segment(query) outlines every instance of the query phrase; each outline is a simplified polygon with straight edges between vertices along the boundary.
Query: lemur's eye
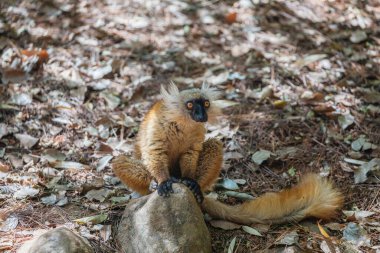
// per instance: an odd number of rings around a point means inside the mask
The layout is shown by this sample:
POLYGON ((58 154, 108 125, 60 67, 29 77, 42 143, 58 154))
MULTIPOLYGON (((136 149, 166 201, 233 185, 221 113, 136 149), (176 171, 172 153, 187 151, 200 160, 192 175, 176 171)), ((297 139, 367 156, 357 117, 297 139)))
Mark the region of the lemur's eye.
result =
POLYGON ((210 105, 210 102, 208 101, 204 101, 204 105, 207 109, 210 105))
POLYGON ((193 107, 193 103, 191 102, 187 102, 186 105, 187 109, 192 109, 193 107))

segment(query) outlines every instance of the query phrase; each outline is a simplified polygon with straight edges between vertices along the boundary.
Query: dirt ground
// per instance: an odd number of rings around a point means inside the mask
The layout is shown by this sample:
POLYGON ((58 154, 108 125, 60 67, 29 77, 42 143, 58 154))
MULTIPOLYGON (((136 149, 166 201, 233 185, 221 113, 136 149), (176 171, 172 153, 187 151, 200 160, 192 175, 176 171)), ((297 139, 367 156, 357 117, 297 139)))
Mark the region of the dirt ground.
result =
MULTIPOLYGON (((258 196, 269 191, 278 191, 292 185, 308 172, 316 172, 331 179, 344 192, 345 204, 337 219, 329 222, 312 220, 279 226, 251 226, 263 236, 254 235, 242 229, 227 230, 208 223, 214 252, 380 252, 380 12, 380 4, 377 0, 359 1, 277 1, 245 0, 236 1, 74 0, 1 1, 0 10, 0 251, 13 252, 37 231, 64 225, 75 230, 88 239, 98 252, 115 252, 111 226, 121 215, 125 202, 134 195, 116 179, 108 162, 119 153, 131 153, 139 124, 150 107, 159 97, 159 87, 173 81, 181 88, 198 87, 205 81, 223 92, 224 114, 217 125, 209 127, 208 137, 220 138, 224 142, 225 160, 221 176, 221 184, 231 179, 240 184, 237 192, 258 196), (97 214, 91 224, 73 221, 97 214), (352 234, 348 224, 356 226, 359 232, 352 234)), ((219 187, 216 191, 221 201, 236 204, 242 201, 226 195, 225 190, 219 187)))

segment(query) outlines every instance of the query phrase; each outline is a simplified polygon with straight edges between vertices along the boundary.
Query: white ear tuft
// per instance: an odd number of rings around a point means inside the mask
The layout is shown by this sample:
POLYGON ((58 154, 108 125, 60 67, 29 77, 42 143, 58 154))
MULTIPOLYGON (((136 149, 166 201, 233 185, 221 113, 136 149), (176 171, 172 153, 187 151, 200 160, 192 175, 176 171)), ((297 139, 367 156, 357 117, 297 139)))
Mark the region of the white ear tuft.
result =
POLYGON ((209 99, 213 101, 219 99, 221 96, 222 95, 220 91, 219 91, 215 88, 210 88, 210 85, 205 82, 203 82, 201 89, 202 93, 206 95, 209 99))
POLYGON ((180 93, 176 85, 172 82, 171 81, 166 90, 163 85, 162 87, 161 85, 161 95, 168 109, 178 109, 178 107, 180 103, 180 93))
POLYGON ((161 85, 160 92, 161 96, 164 97, 170 96, 168 92, 163 85, 161 85))
POLYGON ((170 81, 169 88, 169 92, 172 96, 175 95, 175 96, 179 95, 179 91, 178 88, 173 81, 170 81))
POLYGON ((205 82, 207 81, 203 81, 201 88, 203 90, 209 89, 210 85, 207 83, 205 82))

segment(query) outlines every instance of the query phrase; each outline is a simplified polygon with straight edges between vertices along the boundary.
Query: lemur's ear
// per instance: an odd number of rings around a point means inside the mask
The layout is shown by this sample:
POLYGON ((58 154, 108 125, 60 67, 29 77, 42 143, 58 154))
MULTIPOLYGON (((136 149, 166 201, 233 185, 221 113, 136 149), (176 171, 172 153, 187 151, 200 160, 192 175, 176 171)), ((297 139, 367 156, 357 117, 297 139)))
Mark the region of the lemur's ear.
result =
POLYGON ((161 95, 165 104, 167 108, 168 109, 172 111, 179 111, 178 108, 180 108, 181 104, 181 98, 180 93, 177 86, 172 82, 168 85, 167 90, 162 84, 161 89, 161 95))
POLYGON ((179 92, 178 87, 173 83, 175 82, 170 82, 169 86, 167 91, 163 85, 161 85, 161 95, 166 101, 166 99, 171 100, 174 98, 177 99, 178 95, 179 97, 179 92))

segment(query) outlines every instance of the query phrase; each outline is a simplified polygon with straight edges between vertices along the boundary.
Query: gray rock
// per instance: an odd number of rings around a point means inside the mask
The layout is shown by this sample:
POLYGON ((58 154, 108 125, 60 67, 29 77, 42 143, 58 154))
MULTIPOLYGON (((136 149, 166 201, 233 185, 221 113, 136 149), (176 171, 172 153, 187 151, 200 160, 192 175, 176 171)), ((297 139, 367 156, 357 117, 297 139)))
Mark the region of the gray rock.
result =
POLYGON ((173 184, 173 192, 168 199, 160 196, 155 191, 153 194, 137 199, 133 200, 127 205, 121 221, 119 225, 116 238, 121 249, 121 252, 128 253, 149 253, 166 252, 207 253, 211 252, 211 238, 203 218, 202 213, 191 192, 185 186, 178 184, 173 184))
POLYGON ((73 232, 67 228, 61 227, 49 231, 29 241, 22 246, 16 253, 78 253, 92 253, 94 252, 86 239, 83 238, 73 232))

